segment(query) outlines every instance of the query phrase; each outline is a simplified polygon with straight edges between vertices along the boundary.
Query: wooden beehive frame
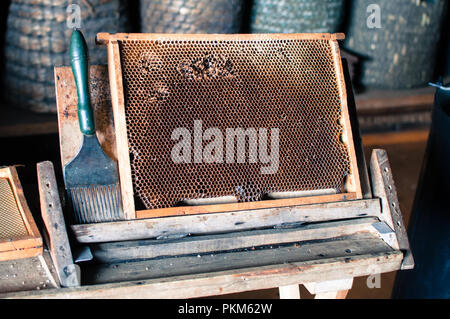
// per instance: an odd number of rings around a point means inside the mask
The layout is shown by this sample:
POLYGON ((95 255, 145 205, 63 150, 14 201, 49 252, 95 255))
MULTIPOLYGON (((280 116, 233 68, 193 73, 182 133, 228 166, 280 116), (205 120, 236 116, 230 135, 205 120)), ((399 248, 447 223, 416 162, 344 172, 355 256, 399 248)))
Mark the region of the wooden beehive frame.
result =
POLYGON ((326 202, 336 202, 346 200, 362 199, 361 185, 357 163, 348 109, 345 83, 338 42, 336 41, 344 38, 344 34, 274 34, 230 35, 183 35, 151 34, 116 34, 98 33, 96 43, 107 44, 109 75, 117 147, 119 151, 117 156, 121 186, 124 212, 128 219, 177 215, 182 215, 245 210, 308 204, 326 202), (333 52, 333 58, 338 77, 339 93, 342 102, 344 137, 348 147, 352 174, 347 180, 345 187, 347 192, 338 194, 284 199, 246 203, 236 203, 216 205, 191 206, 135 211, 131 173, 130 161, 128 153, 128 146, 125 113, 125 105, 119 42, 125 40, 178 40, 176 39, 203 40, 253 40, 276 39, 319 40, 325 40, 330 41, 333 52))
POLYGON ((41 255, 43 250, 42 239, 28 206, 18 177, 16 169, 13 165, 9 167, 0 168, 0 178, 4 178, 8 180, 13 191, 18 208, 21 214, 22 219, 29 235, 20 238, 12 239, 6 239, 0 240, 0 261, 10 260, 31 257, 41 255))

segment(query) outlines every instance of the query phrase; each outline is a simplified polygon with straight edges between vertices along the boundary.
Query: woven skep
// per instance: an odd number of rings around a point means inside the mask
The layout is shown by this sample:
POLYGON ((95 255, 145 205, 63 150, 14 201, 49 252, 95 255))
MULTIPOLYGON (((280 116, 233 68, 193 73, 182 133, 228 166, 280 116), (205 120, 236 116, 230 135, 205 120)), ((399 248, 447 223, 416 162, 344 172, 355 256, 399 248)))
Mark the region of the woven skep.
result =
POLYGON ((250 28, 252 33, 330 33, 337 32, 342 20, 344 0, 254 0, 251 12, 251 23, 250 28))
POLYGON ((237 33, 240 29, 244 0, 144 0, 140 0, 141 28, 141 32, 148 33, 237 33))
POLYGON ((367 88, 394 89, 407 89, 426 85, 428 81, 432 80, 435 69, 436 57, 442 24, 445 12, 446 0, 398 0, 394 1, 388 0, 379 0, 375 2, 371 0, 356 0, 351 2, 352 6, 350 14, 349 27, 344 47, 363 58, 361 69, 360 85, 367 88), (374 3, 379 6, 380 28, 375 27, 369 28, 368 23, 373 26, 374 11, 368 11, 368 7, 374 3))
POLYGON ((87 39, 91 64, 107 64, 107 53, 104 47, 95 45, 95 37, 98 32, 127 32, 129 28, 126 0, 84 0, 76 1, 54 0, 12 0, 8 17, 5 45, 5 70, 3 80, 3 97, 9 104, 41 113, 56 113, 53 67, 70 64, 68 50, 72 29, 68 27, 67 22, 70 13, 67 9, 69 5, 76 4, 80 6, 81 20, 81 29, 87 39))

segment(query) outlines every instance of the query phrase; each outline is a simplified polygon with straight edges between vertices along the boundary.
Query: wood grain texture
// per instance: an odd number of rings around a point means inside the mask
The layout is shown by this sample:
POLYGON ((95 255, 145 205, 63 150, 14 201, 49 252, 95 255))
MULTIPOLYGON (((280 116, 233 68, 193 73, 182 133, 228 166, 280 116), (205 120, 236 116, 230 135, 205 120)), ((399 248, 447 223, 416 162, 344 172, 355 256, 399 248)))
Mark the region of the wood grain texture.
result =
POLYGON ((49 240, 48 245, 52 259, 58 275, 61 285, 65 287, 71 287, 80 285, 79 275, 76 270, 79 267, 74 264, 63 214, 56 180, 52 163, 48 162, 41 162, 37 164, 38 181, 39 193, 41 205, 41 212, 49 240))
MULTIPOLYGON (((152 279, 84 286, 77 288, 56 289, 45 291, 40 291, 6 294, 0 294, 0 298, 80 298, 84 299, 91 298, 173 298, 192 298, 240 292, 261 289, 265 289, 308 282, 315 282, 321 280, 330 280, 370 275, 369 266, 375 266, 382 272, 388 272, 399 269, 403 254, 398 251, 383 251, 349 257, 340 257, 317 260, 302 261, 243 268, 205 273, 205 272, 194 274, 152 279)), ((374 241, 366 240, 367 245, 374 244, 374 241)))
POLYGON ((104 243, 91 246, 94 257, 99 261, 105 263, 154 258, 160 257, 212 253, 247 248, 252 248, 270 245, 278 245, 300 241, 321 240, 352 235, 356 233, 369 232, 376 234, 376 230, 371 225, 378 222, 378 218, 369 217, 355 220, 338 221, 334 222, 312 224, 289 229, 268 229, 248 231, 234 232, 223 234, 209 235, 188 237, 179 239, 134 241, 104 243))
POLYGON ((372 153, 370 164, 370 168, 372 177, 372 185, 374 196, 381 198, 381 219, 385 221, 395 232, 396 236, 396 240, 393 247, 403 251, 405 255, 402 264, 402 269, 414 269, 414 261, 408 239, 406 230, 401 212, 396 189, 389 161, 385 150, 379 149, 375 149, 372 153))
MULTIPOLYGON (((75 83, 73 77, 72 71, 70 67, 55 67, 55 82, 58 122, 60 143, 61 160, 63 168, 78 152, 82 143, 82 135, 79 129, 77 110, 77 96, 75 83)), ((90 67, 90 84, 91 102, 93 107, 97 136, 104 152, 112 159, 117 160, 117 151, 113 120, 111 101, 109 90, 107 67, 95 65, 90 67)))
POLYGON ((393 250, 372 233, 358 233, 353 235, 323 240, 302 241, 285 245, 277 245, 262 247, 255 249, 243 249, 236 251, 217 252, 202 254, 178 256, 116 263, 96 264, 86 267, 83 273, 83 280, 91 284, 95 284, 166 277, 197 274, 245 268, 314 260, 316 263, 325 262, 331 258, 336 258, 344 256, 350 258, 365 254, 370 250, 371 253, 379 253, 393 250))
POLYGON ((124 214, 126 219, 132 219, 136 218, 133 191, 129 153, 128 140, 126 128, 125 105, 122 79, 121 60, 119 50, 119 46, 117 42, 109 42, 107 47, 108 53, 108 63, 109 81, 111 90, 112 104, 117 145, 118 153, 118 167, 122 200, 124 214))
POLYGON ((56 277, 56 272, 48 252, 44 251, 42 255, 13 260, 4 261, 0 261, 0 290, 2 293, 13 292, 47 289, 55 288, 59 287, 56 277))
POLYGON ((115 241, 144 239, 183 234, 206 234, 254 229, 289 223, 306 222, 312 222, 369 216, 378 216, 381 209, 378 199, 339 202, 275 208, 257 209, 245 211, 183 216, 175 216, 162 218, 140 219, 132 221, 123 221, 111 223, 104 223, 80 225, 71 225, 72 230, 78 241, 84 243, 107 242, 115 241))
POLYGON ((360 199, 363 198, 359 171, 352 129, 347 99, 347 92, 344 74, 338 41, 331 41, 332 51, 333 51, 334 65, 336 69, 336 74, 338 77, 338 83, 342 114, 341 124, 342 124, 343 131, 341 139, 346 145, 348 149, 350 163, 351 165, 351 172, 346 181, 346 190, 349 192, 356 192, 356 199, 360 199))
POLYGON ((239 211, 245 211, 255 209, 273 208, 297 205, 304 205, 321 203, 347 201, 353 200, 357 198, 356 193, 344 193, 342 194, 337 194, 291 198, 272 200, 264 200, 252 202, 231 203, 225 204, 204 205, 192 206, 185 206, 165 208, 160 209, 142 210, 136 211, 136 218, 149 218, 170 216, 183 215, 205 214, 222 212, 239 211))
MULTIPOLYGON (((336 33, 332 34, 328 33, 311 33, 281 34, 272 33, 270 34, 189 34, 189 38, 193 40, 221 40, 225 41, 240 40, 254 40, 277 39, 308 40, 341 40, 345 39, 345 35, 342 33, 336 33)), ((186 40, 186 34, 166 34, 144 33, 118 33, 114 34, 106 33, 98 33, 96 39, 97 44, 105 44, 116 41, 131 40, 186 40)))

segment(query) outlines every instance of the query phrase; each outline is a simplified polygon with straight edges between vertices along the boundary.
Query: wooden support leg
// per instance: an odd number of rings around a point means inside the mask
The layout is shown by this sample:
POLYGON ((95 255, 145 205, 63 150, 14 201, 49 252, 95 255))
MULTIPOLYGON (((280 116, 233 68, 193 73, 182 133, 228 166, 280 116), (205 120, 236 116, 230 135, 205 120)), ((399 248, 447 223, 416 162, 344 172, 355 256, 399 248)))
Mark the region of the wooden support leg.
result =
POLYGON ((300 294, 299 285, 291 285, 287 286, 280 286, 279 289, 279 295, 280 299, 300 299, 300 294))
POLYGON ((349 278, 345 279, 335 280, 319 282, 305 283, 304 285, 311 294, 315 294, 315 299, 345 299, 349 290, 352 286, 353 282, 353 278, 349 278))
POLYGON ((75 287, 80 286, 80 271, 79 266, 74 264, 62 210, 53 166, 52 162, 46 161, 37 164, 38 179, 42 218, 47 232, 48 244, 52 260, 57 272, 62 287, 75 287))

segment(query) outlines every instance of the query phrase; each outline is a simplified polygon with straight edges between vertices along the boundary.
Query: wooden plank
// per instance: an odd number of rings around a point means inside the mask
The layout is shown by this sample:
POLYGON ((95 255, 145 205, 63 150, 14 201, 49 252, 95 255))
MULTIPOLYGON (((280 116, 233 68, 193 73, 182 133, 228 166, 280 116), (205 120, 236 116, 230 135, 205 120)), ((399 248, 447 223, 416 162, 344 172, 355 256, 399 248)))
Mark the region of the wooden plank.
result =
POLYGON ((41 206, 41 214, 49 237, 49 241, 48 245, 53 262, 56 268, 59 279, 63 287, 72 287, 80 285, 79 266, 74 264, 61 205, 53 165, 50 161, 37 163, 38 184, 41 206))
POLYGON ((206 273, 244 268, 314 260, 318 261, 345 256, 350 257, 372 253, 389 252, 393 250, 374 233, 358 233, 353 235, 323 240, 303 241, 287 244, 244 249, 239 250, 180 256, 171 256, 164 258, 157 258, 144 260, 102 264, 93 264, 84 268, 83 275, 85 283, 96 284, 135 280, 139 280, 206 273))
POLYGON ((277 208, 200 215, 178 216, 149 219, 140 219, 132 221, 122 221, 111 223, 104 223, 80 225, 72 225, 71 227, 77 240, 82 243, 108 242, 115 241, 144 239, 183 234, 191 234, 195 235, 234 231, 253 229, 278 225, 285 223, 311 222, 368 216, 378 216, 381 210, 378 198, 365 200, 318 204, 277 208))
MULTIPOLYGON (((332 34, 328 33, 305 33, 279 34, 273 33, 271 34, 189 34, 189 38, 193 40, 221 40, 225 41, 242 40, 261 40, 278 39, 283 40, 287 39, 298 40, 341 40, 345 39, 345 35, 342 33, 336 33, 332 34)), ((98 33, 96 39, 96 44, 107 44, 115 41, 134 40, 158 40, 162 41, 169 40, 186 40, 186 34, 180 34, 134 33, 118 33, 114 34, 106 33, 98 33)))
POLYGON ((254 249, 250 248, 240 250, 220 252, 149 259, 145 260, 103 264, 93 264, 84 268, 83 275, 83 281, 90 284, 96 284, 145 279, 158 278, 206 273, 244 268, 314 260, 318 261, 345 256, 350 257, 372 253, 389 252, 393 250, 374 233, 358 233, 353 235, 330 239, 307 241, 301 241, 294 243, 261 247, 254 249))
POLYGON ((253 267, 223 271, 162 278, 96 285, 90 285, 77 288, 70 288, 6 294, 0 294, 0 298, 76 298, 80 299, 101 298, 193 298, 261 289, 266 289, 306 282, 322 280, 330 280, 344 278, 351 276, 357 277, 369 275, 369 266, 376 266, 382 273, 397 270, 400 266, 403 255, 398 251, 385 252, 349 257, 341 257, 314 261, 294 262, 286 264, 276 264, 260 267, 253 267))
POLYGON ((225 204, 204 205, 192 206, 185 206, 166 208, 160 209, 142 210, 136 211, 136 217, 141 219, 148 218, 183 215, 201 214, 222 212, 250 210, 255 209, 271 208, 298 205, 302 205, 350 200, 356 199, 356 193, 344 193, 342 194, 337 194, 291 198, 272 200, 264 200, 252 202, 231 203, 225 204))
POLYGON ((399 249, 405 252, 405 256, 402 265, 402 269, 410 269, 414 268, 414 260, 411 251, 399 204, 395 185, 389 161, 385 150, 375 149, 372 153, 370 164, 370 168, 372 179, 373 194, 381 199, 381 203, 382 213, 380 218, 386 222, 395 232, 397 237, 397 243, 395 243, 394 248, 399 249))
POLYGON ((55 280, 53 276, 56 276, 55 271, 52 265, 48 252, 44 252, 41 256, 31 256, 28 258, 4 261, 0 261, 0 290, 2 293, 41 289, 57 288, 58 284, 55 280))
POLYGON ((43 247, 41 246, 37 246, 39 247, 31 247, 24 249, 17 249, 6 251, 1 251, 0 254, 0 261, 8 261, 33 257, 42 255, 43 251, 43 247))
MULTIPOLYGON (((77 109, 77 93, 71 67, 55 67, 54 71, 55 75, 55 83, 57 112, 59 131, 61 162, 63 167, 77 155, 82 143, 82 135, 79 129, 77 109)), ((96 133, 100 144, 104 152, 113 160, 117 160, 117 153, 116 140, 113 123, 113 115, 107 77, 107 67, 102 65, 95 65, 90 67, 90 93, 93 109, 96 128, 96 133)))
POLYGON ((95 259, 101 262, 106 263, 181 255, 198 254, 247 248, 253 248, 261 246, 276 245, 301 241, 316 240, 321 240, 343 236, 347 236, 362 232, 376 232, 372 225, 378 222, 378 218, 369 217, 351 220, 312 224, 291 229, 269 229, 240 232, 232 232, 224 234, 197 236, 179 239, 164 240, 129 241, 98 244, 91 246, 95 259))
POLYGON ((353 135, 347 99, 347 93, 344 74, 338 41, 330 41, 331 46, 333 51, 334 63, 336 69, 336 73, 338 77, 337 81, 339 89, 339 92, 342 110, 342 127, 343 131, 342 136, 342 141, 346 144, 350 158, 351 170, 350 176, 347 177, 346 186, 347 191, 352 192, 356 192, 356 199, 361 199, 363 197, 360 178, 353 135))
POLYGON ((134 203, 133 190, 130 161, 128 152, 129 148, 126 128, 125 107, 122 79, 121 61, 120 59, 119 44, 113 41, 108 43, 107 49, 108 51, 108 60, 109 80, 111 92, 113 115, 114 113, 114 122, 117 145, 117 149, 121 151, 117 153, 118 159, 118 166, 122 199, 123 208, 124 214, 126 219, 133 219, 136 217, 134 203))

